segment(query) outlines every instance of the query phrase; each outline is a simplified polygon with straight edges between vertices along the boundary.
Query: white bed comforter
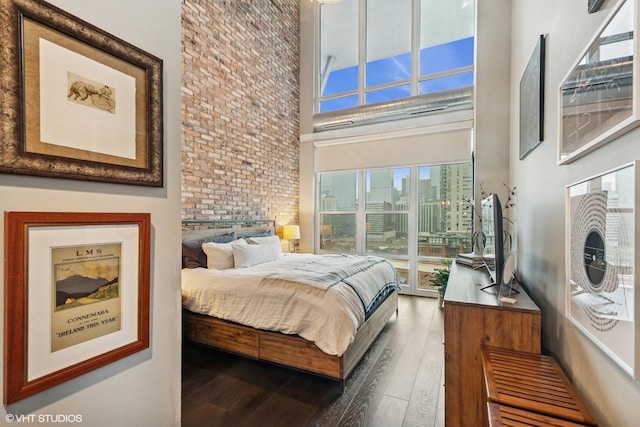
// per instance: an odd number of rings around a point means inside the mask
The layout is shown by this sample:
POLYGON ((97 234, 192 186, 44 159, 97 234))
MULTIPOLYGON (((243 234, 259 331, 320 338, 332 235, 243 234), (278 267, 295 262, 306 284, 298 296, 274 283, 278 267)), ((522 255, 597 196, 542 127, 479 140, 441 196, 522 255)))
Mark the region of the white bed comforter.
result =
POLYGON ((376 262, 346 277, 343 268, 338 280, 330 285, 313 286, 303 283, 311 277, 302 272, 312 270, 311 275, 318 273, 317 265, 325 265, 332 257, 343 266, 347 257, 362 263, 363 257, 335 255, 286 254, 279 260, 240 269, 217 270, 201 268, 182 270, 182 296, 183 306, 190 311, 208 315, 265 330, 277 331, 287 334, 296 334, 314 343, 327 354, 341 355, 353 340, 356 332, 365 319, 365 309, 382 289, 396 285, 397 276, 393 265, 380 258, 376 262))

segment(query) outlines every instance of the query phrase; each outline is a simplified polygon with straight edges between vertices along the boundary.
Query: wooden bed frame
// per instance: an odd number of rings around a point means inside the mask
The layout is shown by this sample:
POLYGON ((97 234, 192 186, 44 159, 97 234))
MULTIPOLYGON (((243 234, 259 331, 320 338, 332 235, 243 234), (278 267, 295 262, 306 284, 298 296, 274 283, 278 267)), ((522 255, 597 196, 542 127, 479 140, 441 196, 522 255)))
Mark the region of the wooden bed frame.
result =
MULTIPOLYGON (((299 336, 257 329, 232 322, 183 310, 183 338, 207 346, 258 360, 274 363, 340 381, 343 387, 346 379, 377 337, 393 314, 398 311, 398 295, 395 290, 387 297, 358 330, 353 341, 341 356, 330 355, 322 351, 313 343, 299 336)), ((233 228, 219 228, 222 224, 230 225, 229 221, 183 221, 183 240, 195 240, 206 235, 210 236, 235 230, 239 235, 251 233, 264 230, 264 225, 275 227, 274 220, 252 220, 248 221, 233 221, 233 228), (213 229, 206 228, 208 223, 214 225, 213 229)))
POLYGON ((262 330, 183 310, 183 324, 184 338, 206 346, 234 353, 255 359, 270 362, 323 376, 340 381, 345 380, 379 334, 386 323, 397 309, 398 294, 394 291, 358 330, 354 339, 342 356, 329 355, 318 348, 314 343, 296 335, 287 335, 282 333, 262 330))

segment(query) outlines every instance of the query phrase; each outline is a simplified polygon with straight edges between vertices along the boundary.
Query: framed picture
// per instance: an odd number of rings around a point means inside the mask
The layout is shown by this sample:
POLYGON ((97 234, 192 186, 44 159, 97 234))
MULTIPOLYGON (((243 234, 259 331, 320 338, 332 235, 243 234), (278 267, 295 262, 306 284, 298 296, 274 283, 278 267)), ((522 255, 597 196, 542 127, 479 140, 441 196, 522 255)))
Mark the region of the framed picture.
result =
POLYGON ((639 14, 637 0, 619 0, 593 38, 579 57, 559 87, 559 107, 558 164, 569 163, 611 141, 640 124, 638 115, 640 104, 637 84, 633 83, 638 74, 638 62, 634 58, 638 57, 638 43, 634 40, 639 14))
POLYGON ((150 213, 76 213, 44 212, 5 212, 5 267, 4 404, 8 405, 149 347, 150 255, 150 213))
POLYGON ((0 81, 0 114, 7 119, 0 124, 0 172, 162 187, 163 183, 162 61, 146 52, 43 1, 23 0, 0 0, 0 45, 7 47, 0 58, 3 75, 0 81))
POLYGON ((524 159, 527 155, 535 149, 544 139, 544 85, 545 63, 545 35, 540 35, 531 57, 520 82, 520 160, 524 159))
POLYGON ((638 261, 635 254, 640 239, 638 217, 636 212, 637 192, 639 188, 638 165, 637 161, 570 185, 566 189, 567 234, 566 273, 566 315, 571 322, 635 379, 640 379, 640 360, 638 330, 639 299, 636 295, 636 273, 638 269, 638 261))

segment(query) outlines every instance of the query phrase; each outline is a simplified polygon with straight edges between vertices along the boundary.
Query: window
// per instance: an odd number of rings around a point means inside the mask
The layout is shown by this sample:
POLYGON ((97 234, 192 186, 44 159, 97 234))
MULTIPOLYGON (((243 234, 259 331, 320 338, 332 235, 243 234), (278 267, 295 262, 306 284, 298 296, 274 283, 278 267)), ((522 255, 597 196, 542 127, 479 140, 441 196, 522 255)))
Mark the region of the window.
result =
POLYGON ((407 238, 408 234, 408 213, 410 209, 410 168, 405 168, 369 170, 365 171, 366 201, 365 212, 366 246, 366 252, 373 253, 408 254, 407 238))
POLYGON ((387 258, 396 266, 402 283, 408 288, 424 290, 433 288, 430 281, 435 268, 441 268, 443 258, 454 258, 456 253, 471 252, 472 220, 463 199, 472 197, 472 168, 470 162, 448 164, 372 169, 344 172, 323 172, 318 174, 320 190, 317 211, 319 222, 317 240, 317 252, 373 254, 387 258), (358 194, 364 194, 364 204, 359 202, 358 194))
POLYGON ((320 224, 319 249, 332 252, 356 252, 356 230, 357 224, 356 220, 358 201, 358 174, 354 172, 335 172, 337 173, 321 174, 319 183, 320 193, 319 207, 320 213, 320 224))
POLYGON ((434 94, 472 86, 474 78, 474 27, 475 13, 473 0, 344 0, 338 4, 320 4, 320 39, 318 66, 318 98, 317 112, 328 112, 422 95, 434 94))
POLYGON ((419 94, 425 94, 460 88, 473 85, 474 55, 474 18, 475 13, 473 0, 420 0, 420 5, 419 88, 419 94))
POLYGON ((467 253, 472 251, 472 244, 471 240, 473 225, 473 219, 470 212, 465 206, 464 199, 472 199, 472 170, 471 163, 448 164, 450 165, 424 166, 419 167, 418 210, 418 234, 417 239, 418 281, 417 288, 427 289, 432 286, 430 282, 434 269, 442 267, 441 258, 453 258, 459 253, 467 253))

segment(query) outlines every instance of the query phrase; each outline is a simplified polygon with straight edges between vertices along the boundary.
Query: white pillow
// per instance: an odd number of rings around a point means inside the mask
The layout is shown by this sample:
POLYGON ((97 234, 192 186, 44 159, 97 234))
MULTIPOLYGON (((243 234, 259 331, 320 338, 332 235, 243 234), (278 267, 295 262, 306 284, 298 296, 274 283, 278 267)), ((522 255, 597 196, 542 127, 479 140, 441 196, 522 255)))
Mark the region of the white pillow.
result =
POLYGON ((280 244, 280 239, 278 236, 274 235, 273 236, 253 237, 246 238, 249 244, 280 244))
POLYGON ((233 246, 233 251, 234 263, 236 268, 244 268, 263 263, 277 260, 281 258, 282 254, 282 250, 279 241, 276 243, 254 244, 240 245, 233 246))
POLYGON ((248 243, 243 239, 239 239, 228 243, 221 243, 207 242, 202 244, 202 248, 207 257, 207 268, 221 270, 232 268, 234 267, 234 262, 233 247, 238 246, 248 246, 248 243))

